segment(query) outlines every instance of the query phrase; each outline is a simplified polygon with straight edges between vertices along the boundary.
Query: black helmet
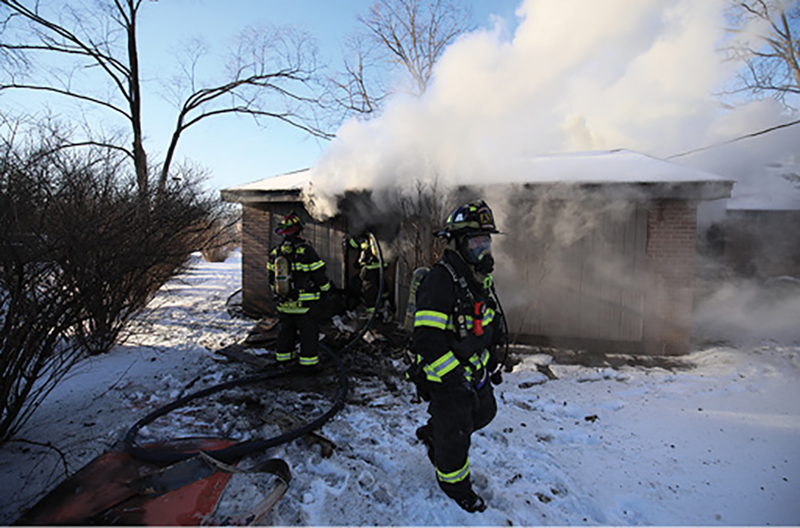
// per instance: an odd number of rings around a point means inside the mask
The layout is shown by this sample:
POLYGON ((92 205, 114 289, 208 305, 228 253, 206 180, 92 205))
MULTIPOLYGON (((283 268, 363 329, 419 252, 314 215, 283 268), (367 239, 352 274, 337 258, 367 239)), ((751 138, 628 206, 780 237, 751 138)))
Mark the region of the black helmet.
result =
POLYGON ((448 238, 455 236, 469 234, 495 234, 499 233, 495 225, 493 213, 487 204, 482 200, 475 200, 454 209, 448 216, 445 221, 444 227, 436 233, 437 236, 448 238))

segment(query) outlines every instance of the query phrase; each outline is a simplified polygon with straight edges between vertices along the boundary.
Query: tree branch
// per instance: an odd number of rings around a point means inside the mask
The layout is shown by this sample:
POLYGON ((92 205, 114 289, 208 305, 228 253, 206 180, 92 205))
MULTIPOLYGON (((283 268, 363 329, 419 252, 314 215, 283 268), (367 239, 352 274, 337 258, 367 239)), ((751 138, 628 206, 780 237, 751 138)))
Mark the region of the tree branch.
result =
POLYGON ((128 119, 132 118, 129 113, 113 104, 106 101, 89 96, 50 86, 46 86, 12 83, 10 84, 0 84, 0 91, 7 89, 15 89, 48 92, 88 102, 110 109, 128 119))

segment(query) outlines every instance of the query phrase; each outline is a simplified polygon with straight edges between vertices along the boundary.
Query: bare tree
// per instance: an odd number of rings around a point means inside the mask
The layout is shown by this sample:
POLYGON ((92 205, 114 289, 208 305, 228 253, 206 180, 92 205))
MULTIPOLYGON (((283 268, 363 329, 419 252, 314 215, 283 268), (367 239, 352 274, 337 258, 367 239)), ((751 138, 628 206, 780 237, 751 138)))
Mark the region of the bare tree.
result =
POLYGON ((468 8, 452 0, 377 0, 367 14, 358 18, 363 27, 362 32, 350 38, 345 44, 344 72, 334 81, 337 102, 348 112, 366 114, 377 111, 390 91, 386 88, 388 77, 399 72, 407 76, 411 84, 409 91, 417 95, 424 93, 430 81, 434 66, 448 45, 452 44, 459 35, 472 29, 470 22, 472 15, 468 8))
POLYGON ((377 57, 376 48, 368 42, 364 35, 359 34, 348 37, 343 46, 343 62, 344 72, 337 77, 331 79, 334 91, 334 98, 338 107, 343 110, 345 116, 353 114, 370 114, 377 111, 381 106, 387 94, 386 80, 381 73, 385 73, 385 63, 377 57))
MULTIPOLYGON (((17 68, 8 71, 12 63, 5 62, 6 80, 0 83, 0 90, 23 90, 48 93, 100 109, 122 119, 130 135, 130 145, 108 143, 103 146, 122 150, 133 163, 140 197, 147 196, 151 171, 143 141, 145 132, 142 114, 142 77, 140 69, 137 37, 138 17, 144 0, 98 0, 94 8, 77 9, 73 3, 13 0, 0 0, 0 17, 0 54, 15 58, 17 68), (70 64, 70 69, 64 69, 60 64, 70 64)), ((308 113, 319 101, 313 90, 316 68, 313 46, 308 39, 286 30, 251 30, 243 34, 229 64, 226 80, 216 85, 200 86, 195 78, 187 79, 188 91, 180 104, 175 128, 158 174, 157 187, 159 195, 166 189, 169 172, 180 137, 187 128, 210 117, 228 114, 245 114, 256 118, 274 118, 322 137, 327 135, 314 124, 313 116, 308 113)), ((90 139, 84 143, 100 144, 90 139)))
POLYGON ((800 95, 800 3, 796 0, 740 0, 732 2, 728 14, 731 25, 729 29, 737 38, 735 42, 729 49, 731 58, 742 61, 745 65, 737 80, 736 92, 743 92, 758 95, 769 95, 787 104, 786 97, 793 94, 800 95), (755 38, 747 38, 747 31, 751 24, 756 24, 763 28, 755 38))
POLYGON ((182 174, 179 186, 172 179, 159 199, 147 197, 152 206, 147 214, 141 214, 136 189, 131 183, 129 172, 122 169, 123 160, 119 152, 99 147, 79 149, 61 149, 52 143, 67 134, 44 126, 36 133, 24 133, 25 124, 3 121, 0 126, 9 132, 0 136, 0 351, 0 444, 14 435, 50 392, 85 354, 106 353, 125 333, 128 323, 141 312, 163 284, 185 268, 189 255, 208 242, 207 230, 217 222, 216 202, 200 191, 190 172, 182 174))

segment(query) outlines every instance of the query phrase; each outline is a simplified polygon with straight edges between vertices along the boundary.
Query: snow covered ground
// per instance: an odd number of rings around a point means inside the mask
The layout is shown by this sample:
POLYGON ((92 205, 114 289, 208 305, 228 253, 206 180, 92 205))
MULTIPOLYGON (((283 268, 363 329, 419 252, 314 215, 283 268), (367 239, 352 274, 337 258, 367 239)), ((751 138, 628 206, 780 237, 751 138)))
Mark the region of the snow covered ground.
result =
MULTIPOLYGON (((497 419, 473 437, 471 457, 475 486, 490 506, 484 513, 467 514, 440 492, 423 447, 414 440, 414 429, 426 419, 425 406, 411 402, 411 390, 399 395, 381 384, 355 380, 346 407, 319 431, 337 446, 330 458, 323 457, 321 448, 302 439, 274 448, 262 456, 284 458, 292 468, 293 479, 286 495, 262 523, 281 525, 799 525, 800 516, 800 345, 765 340, 756 346, 699 349, 684 359, 692 368, 669 370, 643 367, 595 368, 551 363, 556 380, 550 380, 536 369, 550 358, 542 355, 526 355, 496 390, 499 406, 497 419)), ((253 322, 229 317, 224 308, 227 296, 240 286, 240 261, 234 258, 223 264, 197 263, 189 273, 164 288, 130 340, 104 356, 84 361, 49 397, 13 443, 0 447, 0 523, 8 524, 65 477, 114 444, 144 414, 186 393, 253 371, 246 364, 217 362, 212 351, 244 338, 253 322)), ((261 432, 248 426, 242 405, 218 401, 179 412, 158 429, 146 428, 140 437, 216 434, 240 438, 271 433, 267 424, 261 432)), ((235 521, 270 490, 269 476, 235 474, 212 522, 235 521)), ((266 387, 248 390, 267 401, 266 387)))

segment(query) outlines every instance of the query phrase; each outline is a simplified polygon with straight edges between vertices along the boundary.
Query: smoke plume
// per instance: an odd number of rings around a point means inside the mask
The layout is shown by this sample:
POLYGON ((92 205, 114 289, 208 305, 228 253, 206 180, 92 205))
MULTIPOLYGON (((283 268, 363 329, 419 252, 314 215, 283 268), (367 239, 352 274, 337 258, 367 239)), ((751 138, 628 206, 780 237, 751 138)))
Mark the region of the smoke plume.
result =
MULTIPOLYGON (((597 3, 580 0, 523 0, 513 21, 495 20, 493 27, 464 35, 446 51, 435 68, 433 80, 423 97, 396 95, 377 119, 347 121, 312 172, 313 186, 307 192, 307 204, 314 215, 323 218, 337 214, 346 193, 368 190, 373 206, 361 210, 381 211, 388 219, 425 186, 436 186, 443 195, 461 198, 481 194, 495 211, 501 229, 521 230, 525 224, 504 225, 505 221, 544 214, 534 202, 510 204, 508 191, 493 193, 492 183, 537 180, 529 162, 533 156, 577 151, 627 149, 708 171, 737 180, 733 198, 780 207, 800 207, 800 192, 780 175, 800 166, 800 126, 739 142, 684 154, 790 120, 776 101, 766 100, 735 106, 723 105, 715 95, 734 76, 739 64, 723 61, 720 50, 726 45, 724 0, 605 0, 597 3)), ((569 221, 573 217, 590 226, 592 219, 563 210, 554 212, 553 225, 563 233, 581 233, 586 227, 569 221)), ((579 239, 557 238, 563 252, 579 239)), ((516 291, 524 304, 525 291, 516 291)))
MULTIPOLYGON (((732 77, 738 64, 722 61, 720 49, 725 43, 723 1, 661 0, 584 2, 579 0, 526 0, 519 6, 513 34, 502 20, 492 28, 466 35, 449 48, 437 65, 429 91, 421 98, 398 95, 378 119, 347 122, 313 171, 314 187, 310 194, 316 214, 325 217, 337 212, 337 197, 347 190, 412 189, 416 181, 431 181, 435 176, 443 186, 488 183, 496 178, 533 180, 537 175, 526 173, 520 159, 547 153, 624 148, 663 158, 722 142, 786 120, 778 103, 769 99, 726 110, 713 95, 732 77)), ((761 172, 766 162, 786 161, 800 143, 800 126, 763 137, 675 159, 737 180, 761 172)))

